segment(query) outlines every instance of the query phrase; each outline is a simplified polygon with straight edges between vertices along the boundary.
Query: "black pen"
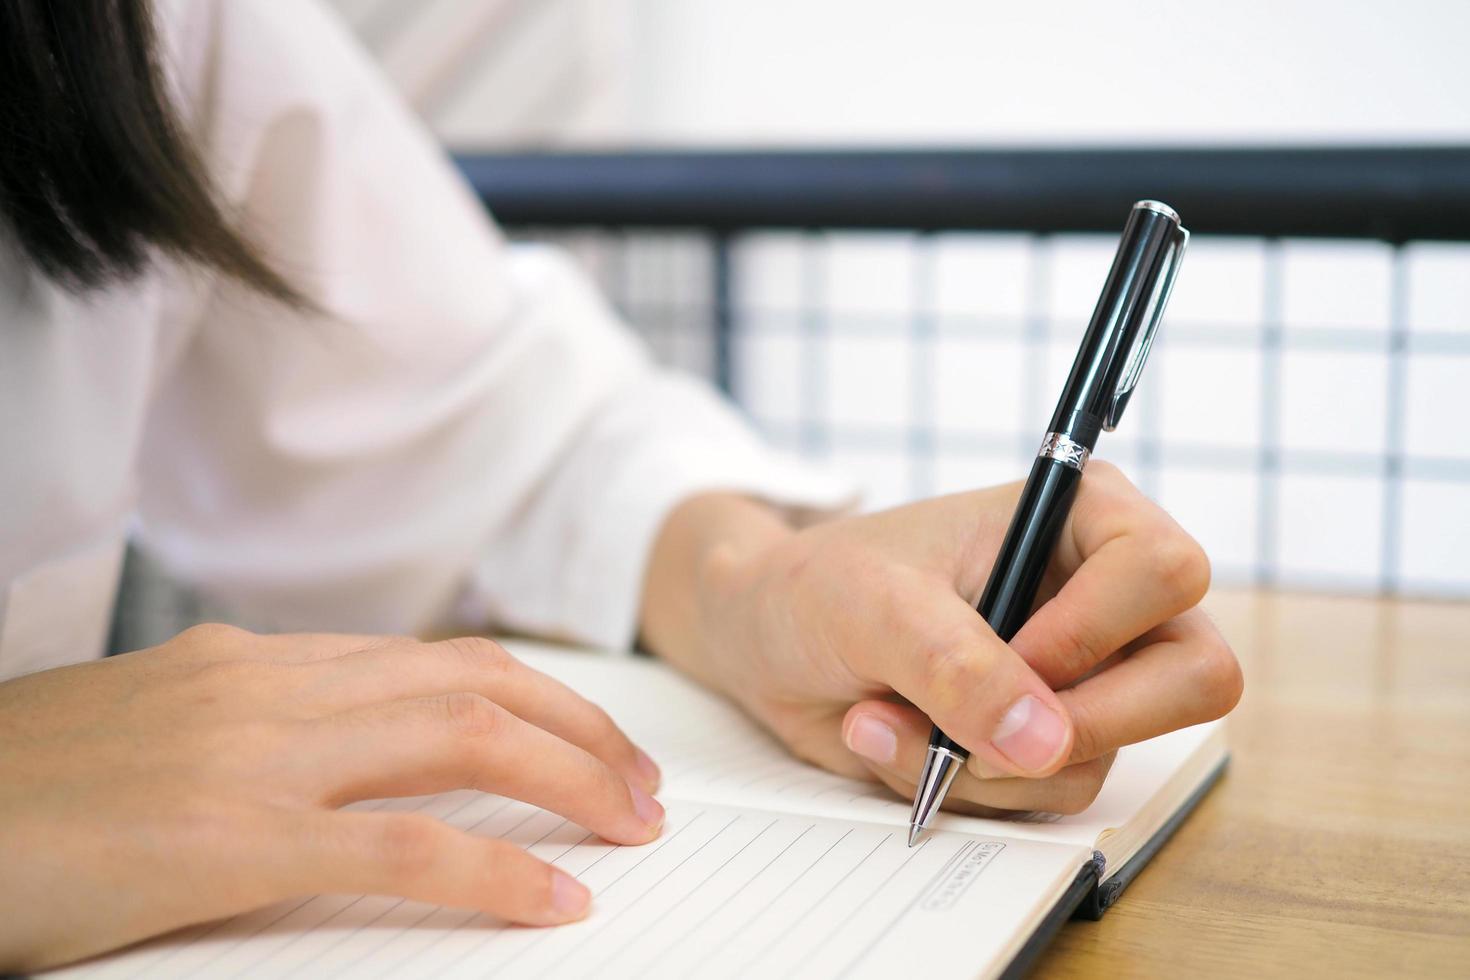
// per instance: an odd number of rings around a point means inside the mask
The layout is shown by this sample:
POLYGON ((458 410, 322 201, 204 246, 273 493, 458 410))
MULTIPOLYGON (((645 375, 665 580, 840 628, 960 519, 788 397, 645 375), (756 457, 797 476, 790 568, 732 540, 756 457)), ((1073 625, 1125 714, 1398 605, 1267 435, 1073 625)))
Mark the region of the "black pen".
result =
MULTIPOLYGON (((1025 622, 1100 430, 1114 430, 1137 383, 1174 282, 1189 235, 1174 210, 1158 201, 1138 201, 1129 214, 1115 258, 1049 427, 1037 455, 977 609, 1001 640, 1009 642, 1025 622)), ((941 805, 969 752, 934 726, 911 813, 909 845, 914 846, 941 805)))

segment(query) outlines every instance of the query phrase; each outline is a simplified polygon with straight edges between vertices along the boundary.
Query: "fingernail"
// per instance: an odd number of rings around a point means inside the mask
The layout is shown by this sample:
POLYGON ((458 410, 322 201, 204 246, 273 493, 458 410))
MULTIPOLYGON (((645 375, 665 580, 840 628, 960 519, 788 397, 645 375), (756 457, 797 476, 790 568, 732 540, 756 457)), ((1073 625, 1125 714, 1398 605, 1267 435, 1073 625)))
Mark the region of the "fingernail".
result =
POLYGON ((656 790, 661 781, 661 772, 658 767, 648 755, 641 750, 635 749, 635 768, 644 781, 646 788, 650 791, 656 790))
POLYGON ((639 787, 629 784, 635 811, 644 824, 651 830, 658 830, 662 825, 665 818, 665 812, 662 806, 650 795, 639 787))
POLYGON ((1034 696, 1027 695, 1015 702, 1006 713, 991 739, 992 745, 1025 772, 1034 772, 1047 768, 1064 748, 1067 732, 1066 723, 1051 708, 1034 696))
POLYGON ((553 868, 552 897, 553 910, 559 915, 569 917, 577 917, 584 913, 590 901, 590 893, 587 887, 569 875, 553 868))
POLYGON ((891 764, 896 756, 897 744, 897 736, 893 729, 872 715, 859 714, 848 727, 846 741, 847 747, 856 754, 877 763, 884 764, 891 764))

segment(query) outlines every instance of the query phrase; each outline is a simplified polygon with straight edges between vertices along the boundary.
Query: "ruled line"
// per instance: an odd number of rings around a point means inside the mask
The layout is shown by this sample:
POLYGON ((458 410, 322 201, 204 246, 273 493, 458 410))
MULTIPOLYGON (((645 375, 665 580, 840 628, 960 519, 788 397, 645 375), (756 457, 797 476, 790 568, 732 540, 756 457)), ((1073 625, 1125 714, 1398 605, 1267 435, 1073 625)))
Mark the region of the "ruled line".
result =
MULTIPOLYGON (((272 960, 356 906, 368 896, 359 895, 308 930, 299 933, 274 950, 262 960, 252 963, 229 975, 233 977, 239 977, 258 967, 260 963, 272 960)), ((480 826, 514 801, 507 800, 504 804, 495 808, 471 825, 470 829, 480 826)), ((533 811, 531 815, 516 824, 508 833, 518 828, 541 811, 533 811)), ((432 798, 419 806, 404 812, 419 812, 432 798)), ((461 812, 473 799, 467 801, 451 813, 461 812)), ((218 956, 201 966, 207 966, 220 960, 218 956)))
MULTIPOLYGON (((298 973, 307 966, 317 961, 350 939, 354 938, 365 929, 375 924, 404 904, 407 899, 399 898, 376 916, 360 925, 350 933, 315 954, 292 969, 287 976, 298 973)), ((470 798, 440 818, 447 823, 451 822, 452 818, 478 800, 474 796, 470 798)), ((350 961, 347 965, 355 964, 403 931, 392 933, 382 942, 350 961)), ((507 800, 471 826, 477 826, 507 806, 511 801, 507 800)), ((434 906, 414 923, 420 922, 443 907, 434 906)), ((558 829, 568 821, 564 821, 541 839, 558 829)), ((341 967, 336 972, 340 974, 341 967)))
MULTIPOLYGON (((131 980, 156 971, 166 962, 202 940, 228 925, 237 922, 239 916, 223 919, 201 934, 194 937, 186 943, 170 950, 156 961, 146 962, 135 971, 127 976, 124 980, 131 980)), ((241 944, 281 921, 312 902, 319 896, 313 895, 302 899, 272 919, 267 921, 251 932, 241 937, 207 962, 212 962, 236 948, 241 944)), ((374 812, 386 806, 390 800, 380 800, 358 812, 374 812)))
POLYGON ((847 914, 821 941, 812 945, 801 959, 791 967, 786 975, 790 977, 798 974, 799 969, 837 935, 876 896, 884 891, 892 880, 917 857, 932 841, 933 837, 927 837, 918 847, 910 849, 905 859, 854 907, 847 914))
MULTIPOLYGON (((437 912, 447 911, 444 906, 435 906, 424 913, 420 918, 391 933, 377 945, 365 950, 356 958, 338 968, 336 975, 340 975, 344 972, 410 931, 416 929, 437 912)), ((475 917, 479 913, 472 913, 433 942, 412 954, 409 960, 417 957, 450 935, 462 925, 475 917)), ((596 835, 589 832, 580 839, 567 847, 548 862, 554 864, 596 835)))
POLYGON ((707 955, 707 959, 712 958, 715 952, 720 951, 769 909, 775 907, 784 896, 839 845, 855 831, 850 827, 793 879, 784 886, 767 904, 764 908, 758 910, 744 921, 707 955))
MULTIPOLYGON (((299 974, 302 970, 316 962, 344 943, 354 938, 364 930, 375 924, 404 904, 407 899, 399 898, 382 911, 307 959, 289 970, 284 976, 289 977, 299 974)), ((543 835, 521 849, 528 852, 570 822, 563 818, 543 835)))
POLYGON ((328 926, 331 922, 368 897, 360 894, 308 930, 300 932, 259 960, 250 963, 228 975, 232 978, 241 976, 278 957, 284 952, 305 939, 315 935, 318 930, 328 926))
POLYGON ((651 970, 653 964, 660 961, 686 942, 708 923, 711 918, 726 908, 742 893, 768 870, 815 827, 813 823, 801 831, 764 865, 753 874, 720 905, 713 908, 694 924, 672 945, 664 950, 656 959, 645 966, 645 971, 651 970))
MULTIPOLYGON (((481 913, 476 911, 468 914, 452 925, 433 941, 392 966, 389 970, 379 971, 379 976, 407 965, 423 957, 443 942, 456 934, 467 924, 480 917, 481 913)), ((611 847, 574 877, 578 877, 594 866, 607 856, 620 848, 611 847)), ((574 850, 594 834, 589 834, 557 856, 557 860, 574 850)))
MULTIPOLYGON (((486 946, 510 933, 514 924, 504 923, 489 931, 489 933, 472 952, 482 952, 486 946)), ((564 819, 557 826, 537 840, 527 845, 523 850, 528 852, 562 827, 567 825, 570 821, 564 819)), ((583 842, 595 835, 588 833, 575 844, 561 852, 551 863, 573 850, 583 842)))
POLYGON ((612 914, 595 930, 569 949, 562 957, 555 961, 540 975, 544 976, 562 962, 570 958, 607 930, 610 926, 702 851, 710 843, 721 836, 741 818, 737 813, 725 826, 702 842, 692 851, 629 902, 612 914))
POLYGON ((803 912, 787 925, 775 939, 769 942, 766 948, 753 960, 743 965, 747 967, 759 961, 764 955, 774 949, 829 898, 844 883, 872 857, 894 834, 888 833, 876 845, 824 892, 818 900, 807 907, 803 912))
MULTIPOLYGON (((773 819, 714 869, 673 903, 672 907, 677 909, 699 892, 733 861, 753 845, 780 821, 773 819)), ((604 967, 619 956, 642 936, 635 935, 605 958, 602 963, 604 967)), ((716 836, 722 836, 739 818, 738 816, 716 836)))
MULTIPOLYGON (((268 929, 278 924, 291 915, 323 896, 313 896, 246 936, 240 938, 239 940, 195 968, 198 971, 218 962, 237 948, 247 940, 253 938, 268 929)), ((359 896, 347 906, 338 910, 326 919, 294 937, 280 949, 288 947, 306 935, 310 935, 312 931, 330 921, 347 908, 366 896, 359 896)), ((469 827, 466 832, 480 826, 517 801, 506 799, 503 803, 497 806, 469 827)), ((543 811, 533 809, 526 818, 518 822, 505 833, 509 833, 518 828, 530 819, 543 811)), ((269 955, 274 956, 279 949, 269 955)), ((383 801, 385 805, 392 801, 383 801)), ((409 812, 417 812, 416 808, 409 812)), ((239 976, 238 972, 232 976, 239 976)))
MULTIPOLYGON (((685 824, 672 834, 665 838, 655 847, 609 883, 593 893, 594 897, 604 895, 633 871, 685 832, 708 811, 700 810, 685 824)), ((537 939, 523 947, 515 954, 500 964, 501 970, 552 935, 556 934, 554 930, 546 930, 537 939)), ((580 878, 582 873, 589 871, 604 858, 615 851, 622 850, 620 846, 611 849, 576 876, 580 878)))
MULTIPOLYGON (((922 899, 933 891, 937 886, 968 853, 978 846, 980 842, 975 840, 963 841, 956 851, 925 884, 888 924, 881 930, 875 930, 873 937, 843 968, 838 977, 847 976, 867 956, 922 899)), ((934 838, 926 838, 926 844, 934 838)))
POLYGON ((765 780, 789 771, 790 766, 789 759, 771 760, 765 771, 742 783, 738 788, 745 789, 765 780))

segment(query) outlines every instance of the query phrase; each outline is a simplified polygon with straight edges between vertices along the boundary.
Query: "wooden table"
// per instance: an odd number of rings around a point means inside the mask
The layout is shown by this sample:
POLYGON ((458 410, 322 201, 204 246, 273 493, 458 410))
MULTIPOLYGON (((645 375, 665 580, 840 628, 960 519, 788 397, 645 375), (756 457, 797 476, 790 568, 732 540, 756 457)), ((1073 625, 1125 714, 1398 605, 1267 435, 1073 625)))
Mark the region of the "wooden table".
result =
POLYGON ((1246 692, 1230 721, 1231 767, 1222 781, 1101 922, 1069 922, 1037 968, 1036 976, 1470 976, 1470 604, 1374 600, 1270 593, 1216 592, 1205 603, 1242 659, 1246 692))

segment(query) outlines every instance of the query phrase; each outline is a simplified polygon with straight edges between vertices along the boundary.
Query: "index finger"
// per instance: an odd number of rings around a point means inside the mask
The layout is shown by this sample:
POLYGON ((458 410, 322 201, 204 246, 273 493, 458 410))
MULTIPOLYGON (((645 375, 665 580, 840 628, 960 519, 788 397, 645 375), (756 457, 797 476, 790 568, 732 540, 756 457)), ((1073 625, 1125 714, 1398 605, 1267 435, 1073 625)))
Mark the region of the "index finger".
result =
POLYGON ((310 666, 309 671, 314 677, 302 691, 315 710, 334 713, 384 702, 469 692, 488 698, 524 720, 586 750, 650 792, 657 790, 661 773, 648 755, 638 748, 604 710, 555 679, 521 662, 498 644, 485 638, 466 637, 425 644, 411 642, 373 646, 310 666))
POLYGON ((226 661, 253 661, 278 664, 302 664, 331 659, 353 652, 408 641, 401 637, 365 634, 309 633, 262 634, 224 623, 206 623, 193 626, 183 631, 161 649, 169 649, 180 662, 195 664, 226 661))
POLYGON ((591 754, 531 724, 484 697, 467 692, 374 705, 303 724, 292 764, 284 770, 282 785, 302 797, 333 806, 384 796, 413 796, 467 788, 509 796, 558 813, 614 842, 642 844, 656 836, 663 822, 663 809, 651 796, 591 754))
POLYGON ((861 677, 875 686, 888 686, 925 712, 947 735, 998 770, 1029 777, 1050 775, 1063 765, 1072 747, 1072 725, 1058 696, 1008 645, 1002 642, 967 602, 934 580, 921 577, 911 581, 891 583, 887 608, 879 616, 881 627, 875 635, 858 632, 846 645, 861 677))

